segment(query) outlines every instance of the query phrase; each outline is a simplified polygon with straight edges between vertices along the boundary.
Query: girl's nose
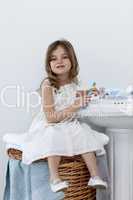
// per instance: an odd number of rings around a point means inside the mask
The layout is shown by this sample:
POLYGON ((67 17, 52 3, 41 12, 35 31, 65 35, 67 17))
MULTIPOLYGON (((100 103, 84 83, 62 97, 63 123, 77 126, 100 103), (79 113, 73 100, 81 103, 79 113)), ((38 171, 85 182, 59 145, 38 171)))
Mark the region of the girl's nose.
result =
POLYGON ((58 64, 62 64, 63 60, 62 58, 58 58, 57 61, 58 64))

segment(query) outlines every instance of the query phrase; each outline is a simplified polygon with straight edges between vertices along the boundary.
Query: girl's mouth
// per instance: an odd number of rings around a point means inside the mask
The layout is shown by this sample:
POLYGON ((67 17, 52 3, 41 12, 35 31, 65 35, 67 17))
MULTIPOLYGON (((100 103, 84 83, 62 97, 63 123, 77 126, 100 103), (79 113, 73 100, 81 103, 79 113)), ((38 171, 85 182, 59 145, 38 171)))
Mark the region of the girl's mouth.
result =
POLYGON ((60 68, 64 68, 66 66, 64 65, 59 65, 55 67, 59 69, 60 68))

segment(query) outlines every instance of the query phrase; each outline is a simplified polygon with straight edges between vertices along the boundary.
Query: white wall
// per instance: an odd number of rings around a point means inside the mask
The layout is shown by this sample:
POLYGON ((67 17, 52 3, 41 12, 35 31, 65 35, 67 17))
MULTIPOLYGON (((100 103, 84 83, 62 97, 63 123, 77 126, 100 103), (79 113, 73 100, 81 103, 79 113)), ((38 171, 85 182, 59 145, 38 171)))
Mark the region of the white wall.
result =
MULTIPOLYGON (((43 0, 0 0, 0 62, 0 67, 1 71, 0 76, 0 92, 6 85, 20 85, 22 91, 24 86, 24 91, 32 91, 39 87, 40 82, 43 76, 43 62, 45 51, 48 45, 55 40, 61 38, 65 38, 71 41, 75 48, 78 56, 81 70, 81 77, 87 81, 90 80, 95 80, 99 86, 112 87, 118 87, 122 88, 133 82, 132 73, 133 75, 133 59, 132 55, 133 49, 133 39, 132 28, 133 23, 131 14, 132 6, 130 0, 114 0, 110 1, 106 0, 95 0, 91 1, 85 0, 66 0, 49 1, 43 0)), ((26 108, 8 108, 0 103, 0 131, 2 136, 4 132, 21 132, 26 131, 31 121, 31 114, 26 112, 26 108)), ((6 161, 4 151, 4 147, 1 141, 0 154, 0 165, 2 169, 2 178, 0 181, 0 190, 3 191, 4 181, 4 176, 6 165, 6 161)), ((6 99, 11 103, 15 102, 15 90, 10 90, 7 94, 6 99)), ((1 192, 0 200, 2 199, 2 193, 1 192)))

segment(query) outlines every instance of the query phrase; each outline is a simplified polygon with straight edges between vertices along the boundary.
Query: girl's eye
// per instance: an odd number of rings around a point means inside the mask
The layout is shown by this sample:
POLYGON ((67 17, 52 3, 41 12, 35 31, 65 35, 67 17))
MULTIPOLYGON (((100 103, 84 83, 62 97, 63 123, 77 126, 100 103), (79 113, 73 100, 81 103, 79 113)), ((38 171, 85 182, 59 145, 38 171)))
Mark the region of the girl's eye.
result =
POLYGON ((63 59, 68 59, 68 58, 67 54, 66 56, 63 56, 63 59))
POLYGON ((50 61, 55 61, 57 59, 55 58, 51 58, 50 61))

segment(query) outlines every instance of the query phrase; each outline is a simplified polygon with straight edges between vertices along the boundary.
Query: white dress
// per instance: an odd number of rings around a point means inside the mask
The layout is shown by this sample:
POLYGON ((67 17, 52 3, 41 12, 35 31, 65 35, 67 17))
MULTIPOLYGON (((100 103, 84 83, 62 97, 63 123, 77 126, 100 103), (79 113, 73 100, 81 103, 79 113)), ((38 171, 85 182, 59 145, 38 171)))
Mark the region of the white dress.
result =
MULTIPOLYGON (((91 128, 88 124, 81 122, 78 118, 76 113, 71 119, 67 119, 58 123, 48 124, 46 118, 45 114, 43 111, 42 106, 41 109, 37 115, 34 118, 29 129, 26 133, 20 134, 6 134, 3 139, 7 145, 12 143, 12 147, 15 147, 23 152, 22 157, 22 162, 26 164, 30 164, 34 161, 43 158, 54 155, 69 156, 77 155, 85 153, 94 151, 98 152, 104 149, 103 147, 109 142, 109 137, 104 134, 91 129, 91 128)), ((72 104, 75 98, 77 87, 76 83, 71 83, 60 87, 60 88, 56 93, 54 92, 55 109, 58 111, 63 109, 67 107, 72 104)))

